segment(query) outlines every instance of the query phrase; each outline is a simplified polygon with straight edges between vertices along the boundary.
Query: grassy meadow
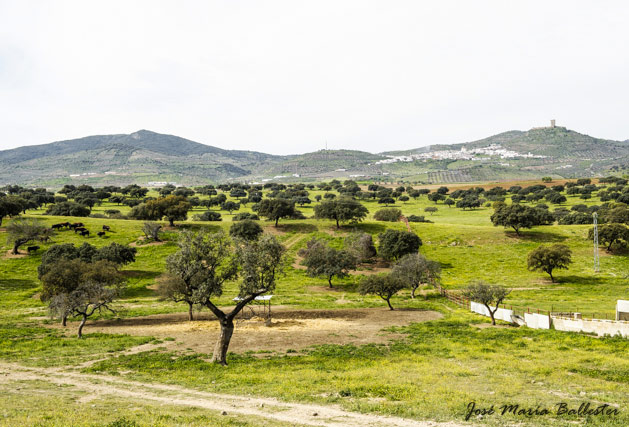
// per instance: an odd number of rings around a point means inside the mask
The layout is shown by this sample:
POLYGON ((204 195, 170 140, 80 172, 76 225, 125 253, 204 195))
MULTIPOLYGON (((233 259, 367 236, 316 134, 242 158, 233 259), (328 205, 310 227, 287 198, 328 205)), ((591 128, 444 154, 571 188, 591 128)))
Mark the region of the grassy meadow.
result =
MULTIPOLYGON (((165 258, 175 251, 178 229, 228 230, 234 214, 251 211, 251 203, 231 215, 221 210, 221 222, 197 222, 191 218, 207 209, 198 206, 175 229, 165 228, 163 245, 146 245, 142 238, 142 221, 101 218, 46 217, 45 209, 29 210, 23 217, 36 218, 50 225, 63 221, 83 222, 93 235, 86 239, 70 231, 59 232, 35 254, 11 258, 3 227, 0 231, 0 372, 15 364, 35 368, 50 368, 117 377, 149 383, 172 384, 210 392, 273 397, 288 401, 338 405, 347 410, 425 420, 465 423, 466 407, 472 401, 483 407, 517 404, 523 407, 552 407, 563 401, 576 408, 581 402, 608 403, 621 410, 616 417, 564 415, 471 417, 469 423, 484 425, 629 425, 629 340, 501 325, 490 327, 486 318, 470 313, 440 297, 434 289, 423 288, 420 297, 411 300, 409 291, 402 291, 391 300, 396 309, 434 310, 442 314, 441 319, 390 328, 393 338, 388 344, 344 345, 323 344, 292 352, 290 342, 273 352, 242 352, 232 346, 228 368, 208 363, 210 355, 167 345, 172 338, 93 332, 91 326, 103 320, 185 312, 187 306, 159 299, 154 290, 155 281, 165 270, 165 258), (137 246, 136 262, 121 269, 129 285, 123 298, 117 302, 118 312, 88 319, 83 340, 75 338, 75 327, 59 328, 39 298, 41 286, 36 273, 44 249, 58 243, 88 243, 99 247, 114 242, 137 246), (107 224, 113 230, 103 239, 94 234, 107 224), (128 350, 148 344, 151 350, 133 353, 128 350)), ((456 291, 478 279, 513 289, 505 305, 613 316, 617 299, 629 299, 629 255, 622 251, 609 254, 600 249, 601 272, 593 272, 592 242, 587 239, 589 225, 552 225, 523 230, 521 236, 490 223, 491 206, 467 211, 428 201, 425 196, 393 204, 406 215, 423 215, 432 223, 410 223, 411 228, 422 240, 421 253, 442 265, 442 287, 456 291), (568 270, 556 271, 557 283, 552 283, 545 273, 527 271, 526 255, 542 243, 566 243, 573 251, 573 263, 568 270), (423 211, 428 205, 439 209, 433 215, 423 211)), ((26 381, 1 384, 5 398, 0 406, 0 425, 138 425, 265 425, 269 420, 222 416, 214 411, 127 401, 115 396, 100 396, 82 406, 79 391, 26 381)), ((273 299, 273 305, 306 309, 372 308, 386 310, 386 304, 378 297, 357 294, 361 271, 344 279, 333 278, 334 290, 327 290, 327 279, 308 277, 303 269, 294 268, 298 250, 314 237, 328 240, 333 247, 343 247, 343 240, 354 228, 376 236, 389 228, 405 230, 406 224, 374 221, 373 214, 383 206, 374 201, 363 202, 370 212, 366 221, 337 229, 332 221, 313 219, 314 196, 326 192, 311 190, 312 204, 299 207, 308 220, 281 220, 277 228, 269 221, 260 221, 266 232, 275 234, 289 250, 273 299)), ((571 195, 561 207, 601 204, 595 194, 587 202, 571 195)), ((237 294, 237 284, 232 282, 218 302, 226 307, 237 294)), ((125 214, 130 208, 106 202, 93 208, 93 214, 116 208, 125 214)), ((370 274, 368 266, 361 273, 370 274)))

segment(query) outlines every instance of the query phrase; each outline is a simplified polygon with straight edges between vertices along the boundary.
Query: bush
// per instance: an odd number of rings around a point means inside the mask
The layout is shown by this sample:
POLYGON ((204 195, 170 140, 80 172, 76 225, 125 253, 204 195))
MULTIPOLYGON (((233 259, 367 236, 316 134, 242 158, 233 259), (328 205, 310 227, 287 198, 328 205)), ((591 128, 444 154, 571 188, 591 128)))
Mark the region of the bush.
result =
POLYGON ((238 214, 237 214, 233 217, 233 221, 253 220, 259 220, 259 216, 256 214, 251 213, 247 212, 243 212, 238 214))
POLYGON ((391 208, 384 208, 386 209, 381 209, 377 211, 374 215, 374 219, 380 221, 397 222, 402 215, 401 209, 391 208))
POLYGON ((99 218, 104 219, 102 218, 107 218, 107 216, 101 213, 93 213, 89 215, 89 217, 94 218, 99 218))
POLYGON ((262 228, 259 224, 252 220, 247 219, 232 224, 229 231, 230 236, 235 238, 239 238, 250 241, 257 240, 263 232, 262 228))
POLYGON ((213 211, 207 211, 200 215, 195 215, 195 219, 199 221, 220 221, 222 220, 221 215, 220 213, 213 211))
POLYGON ((88 207, 75 202, 71 202, 67 201, 50 205, 46 211, 46 215, 61 216, 65 216, 86 217, 90 215, 90 210, 88 207))
POLYGON ((418 252, 419 248, 422 244, 421 239, 415 234, 411 232, 389 229, 379 235, 379 241, 378 252, 385 260, 395 260, 407 254, 418 252))
POLYGON ((432 221, 425 219, 425 216, 411 215, 407 217, 407 220, 410 222, 427 223, 431 223, 432 221))

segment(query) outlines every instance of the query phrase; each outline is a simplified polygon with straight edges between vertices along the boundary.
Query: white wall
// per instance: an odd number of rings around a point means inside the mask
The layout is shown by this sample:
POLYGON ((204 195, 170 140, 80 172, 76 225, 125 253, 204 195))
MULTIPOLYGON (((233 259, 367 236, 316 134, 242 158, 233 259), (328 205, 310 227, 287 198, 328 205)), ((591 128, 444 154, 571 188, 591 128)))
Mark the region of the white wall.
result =
POLYGON ((617 301, 616 312, 616 320, 627 320, 627 317, 629 317, 629 301, 625 300, 619 300, 617 301))
MULTIPOLYGON (((507 309, 499 308, 494 315, 495 319, 505 321, 511 323, 513 322, 511 316, 512 318, 513 311, 507 309)), ((490 317, 490 314, 488 310, 483 304, 472 301, 470 303, 470 310, 476 313, 480 314, 484 316, 490 317)))
POLYGON ((556 330, 576 332, 580 332, 595 333, 599 336, 610 335, 620 335, 626 338, 629 338, 629 322, 622 322, 610 320, 593 320, 573 319, 558 317, 553 317, 552 322, 556 330))
POLYGON ((550 316, 536 313, 525 313, 524 315, 526 326, 531 328, 538 329, 550 329, 550 316))

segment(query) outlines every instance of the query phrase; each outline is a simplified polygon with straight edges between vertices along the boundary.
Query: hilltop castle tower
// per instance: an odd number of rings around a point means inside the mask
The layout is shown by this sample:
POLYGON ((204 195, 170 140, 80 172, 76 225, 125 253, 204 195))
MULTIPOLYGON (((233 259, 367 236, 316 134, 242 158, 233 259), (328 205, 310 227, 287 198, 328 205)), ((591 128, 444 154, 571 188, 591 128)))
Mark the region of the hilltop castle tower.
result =
POLYGON ((550 122, 550 128, 555 128, 556 126, 555 119, 551 119, 550 122))

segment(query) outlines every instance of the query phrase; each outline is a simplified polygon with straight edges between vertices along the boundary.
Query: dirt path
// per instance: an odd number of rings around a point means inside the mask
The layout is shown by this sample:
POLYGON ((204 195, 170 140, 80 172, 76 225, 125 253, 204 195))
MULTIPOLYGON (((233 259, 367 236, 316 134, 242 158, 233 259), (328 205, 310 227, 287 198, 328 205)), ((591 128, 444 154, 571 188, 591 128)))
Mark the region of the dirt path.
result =
MULTIPOLYGON (((443 316, 438 312, 426 310, 400 309, 391 311, 386 308, 318 309, 303 310, 289 307, 273 306, 271 323, 267 325, 263 318, 255 317, 248 320, 238 318, 230 350, 239 353, 248 351, 283 352, 290 350, 299 351, 315 345, 328 344, 348 344, 361 345, 373 343, 388 344, 391 340, 402 338, 402 334, 386 331, 391 326, 404 326, 412 323, 436 320, 443 316)), ((118 319, 96 321, 88 324, 85 331, 90 333, 97 332, 175 339, 158 345, 173 348, 187 348, 198 352, 211 354, 219 333, 219 324, 211 313, 205 311, 196 314, 195 321, 187 321, 187 313, 173 313, 118 319)), ((70 328, 73 332, 77 322, 70 322, 70 328)), ((60 328, 59 324, 51 324, 51 328, 60 328)), ((260 307, 255 307, 256 313, 260 315, 260 307)))
POLYGON ((426 427, 430 426, 455 427, 460 424, 448 423, 423 422, 394 417, 359 413, 346 411, 337 406, 328 406, 282 402, 275 399, 211 393, 187 389, 179 386, 142 383, 111 376, 82 374, 81 373, 49 368, 32 368, 14 364, 0 363, 0 383, 27 381, 43 381, 57 385, 74 387, 77 393, 90 394, 90 400, 109 395, 132 399, 153 401, 165 404, 187 406, 246 416, 259 417, 285 422, 297 422, 304 425, 321 426, 397 426, 404 427, 409 426, 426 427))

